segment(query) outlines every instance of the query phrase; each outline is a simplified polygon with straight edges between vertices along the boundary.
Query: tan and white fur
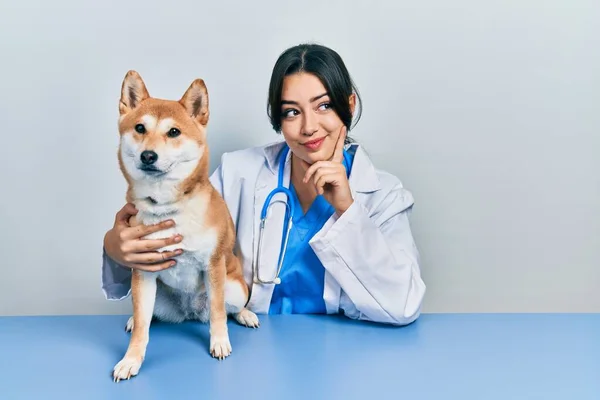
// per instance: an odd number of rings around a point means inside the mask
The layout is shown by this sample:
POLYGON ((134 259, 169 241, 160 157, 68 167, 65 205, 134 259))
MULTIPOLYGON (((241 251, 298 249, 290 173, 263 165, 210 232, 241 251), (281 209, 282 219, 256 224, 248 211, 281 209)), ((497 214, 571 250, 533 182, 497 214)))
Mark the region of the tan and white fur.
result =
POLYGON ((118 159, 121 170, 128 184, 127 201, 135 204, 139 212, 131 220, 131 225, 150 225, 169 219, 175 220, 175 226, 147 236, 146 239, 167 238, 177 233, 182 236, 182 242, 160 249, 165 251, 181 248, 184 252, 175 258, 177 262, 175 266, 156 272, 132 271, 132 289, 133 315, 128 322, 126 329, 131 331, 129 346, 122 360, 114 368, 113 375, 115 382, 137 375, 144 359, 149 339, 149 329, 152 318, 174 323, 192 319, 209 323, 211 356, 221 359, 227 357, 232 351, 227 328, 227 315, 232 314, 239 323, 249 327, 259 327, 257 315, 245 308, 249 295, 248 285, 244 281, 240 262, 234 254, 235 234, 233 222, 225 202, 209 181, 209 153, 206 140, 206 133, 209 116, 208 92, 203 80, 195 79, 179 101, 157 99, 150 96, 140 75, 132 70, 126 74, 121 90, 119 127, 120 141, 118 159))

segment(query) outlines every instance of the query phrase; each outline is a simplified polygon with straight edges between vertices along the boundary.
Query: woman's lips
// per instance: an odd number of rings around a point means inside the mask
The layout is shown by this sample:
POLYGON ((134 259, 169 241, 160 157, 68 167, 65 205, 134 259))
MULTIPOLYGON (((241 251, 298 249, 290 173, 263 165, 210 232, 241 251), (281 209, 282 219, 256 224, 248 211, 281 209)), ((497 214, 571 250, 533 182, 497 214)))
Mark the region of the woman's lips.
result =
POLYGON ((323 142, 325 138, 324 136, 323 138, 317 139, 307 142, 303 144, 304 146, 311 150, 316 150, 320 147, 323 142))

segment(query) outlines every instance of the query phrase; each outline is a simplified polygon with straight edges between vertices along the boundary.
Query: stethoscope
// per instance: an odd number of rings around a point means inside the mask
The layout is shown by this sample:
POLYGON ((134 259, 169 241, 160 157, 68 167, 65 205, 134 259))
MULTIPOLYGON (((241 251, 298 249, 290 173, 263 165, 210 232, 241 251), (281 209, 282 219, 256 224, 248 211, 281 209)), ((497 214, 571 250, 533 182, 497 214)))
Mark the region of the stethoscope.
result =
MULTIPOLYGON (((265 200, 261 212, 257 254, 255 266, 254 283, 269 284, 280 284, 281 280, 279 276, 284 260, 287 247, 293 219, 295 212, 295 204, 292 200, 293 195, 290 189, 283 186, 283 181, 286 158, 289 152, 289 147, 285 144, 280 152, 279 157, 278 184, 276 188, 271 191, 265 200), (274 278, 270 280, 264 280, 259 277, 260 258, 262 247, 262 241, 264 229, 266 222, 268 209, 271 204, 271 199, 279 193, 283 193, 286 198, 285 204, 286 208, 287 228, 284 229, 284 234, 282 240, 282 246, 280 250, 277 270, 274 278)), ((343 154, 344 159, 343 162, 349 176, 350 166, 349 156, 344 149, 343 154)))

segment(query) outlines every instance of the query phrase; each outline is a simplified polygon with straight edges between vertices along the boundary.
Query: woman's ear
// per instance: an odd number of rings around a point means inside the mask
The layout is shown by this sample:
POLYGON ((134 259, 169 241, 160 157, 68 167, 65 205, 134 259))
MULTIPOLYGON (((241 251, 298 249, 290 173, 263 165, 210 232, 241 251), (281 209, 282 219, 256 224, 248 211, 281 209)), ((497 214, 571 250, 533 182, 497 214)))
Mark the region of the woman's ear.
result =
POLYGON ((356 94, 354 93, 352 93, 349 98, 349 102, 351 114, 354 116, 355 109, 356 103, 356 94))

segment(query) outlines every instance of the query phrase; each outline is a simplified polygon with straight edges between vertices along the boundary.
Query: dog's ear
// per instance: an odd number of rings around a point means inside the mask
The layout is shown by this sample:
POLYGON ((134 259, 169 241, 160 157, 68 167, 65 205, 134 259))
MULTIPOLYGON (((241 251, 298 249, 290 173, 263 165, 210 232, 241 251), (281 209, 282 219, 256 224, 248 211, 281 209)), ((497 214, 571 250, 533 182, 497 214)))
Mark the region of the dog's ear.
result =
POLYGON ((192 118, 193 118, 203 126, 207 125, 209 118, 209 99, 206 85, 202 79, 195 79, 187 90, 179 102, 180 102, 192 118))
POLYGON ((122 84, 120 101, 119 106, 119 111, 121 115, 125 114, 136 108, 143 100, 149 98, 149 94, 145 85, 140 75, 136 71, 130 70, 127 73, 122 84))

